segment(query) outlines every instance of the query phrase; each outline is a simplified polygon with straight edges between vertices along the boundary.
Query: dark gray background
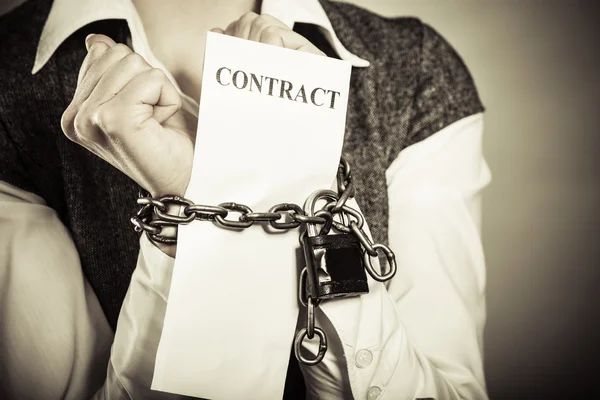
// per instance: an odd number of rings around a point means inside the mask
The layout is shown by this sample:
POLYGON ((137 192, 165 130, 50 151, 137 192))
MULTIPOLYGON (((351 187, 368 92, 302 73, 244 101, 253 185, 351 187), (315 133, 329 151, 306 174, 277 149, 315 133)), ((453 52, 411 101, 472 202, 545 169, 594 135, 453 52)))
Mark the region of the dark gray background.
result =
MULTIPOLYGON (((495 179, 484 195, 484 220, 483 239, 488 261, 488 316, 485 341, 485 364, 490 397, 494 399, 520 399, 573 398, 583 395, 590 399, 600 395, 596 364, 600 357, 597 344, 599 305, 596 294, 600 291, 600 226, 597 208, 600 204, 599 170, 600 118, 600 75, 598 71, 598 2, 593 0, 354 0, 359 5, 388 16, 417 16, 441 32, 463 57, 472 72, 487 110, 485 152, 495 179)), ((23 0, 0 0, 0 13, 23 0)))

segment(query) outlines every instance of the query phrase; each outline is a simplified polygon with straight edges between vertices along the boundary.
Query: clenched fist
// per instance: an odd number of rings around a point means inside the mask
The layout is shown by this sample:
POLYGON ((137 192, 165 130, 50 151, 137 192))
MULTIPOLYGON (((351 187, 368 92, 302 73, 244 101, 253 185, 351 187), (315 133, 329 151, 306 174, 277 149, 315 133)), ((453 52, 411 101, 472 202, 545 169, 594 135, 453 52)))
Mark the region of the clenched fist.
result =
MULTIPOLYGON (((74 97, 62 116, 61 126, 66 136, 113 165, 150 192, 154 197, 168 194, 184 195, 190 179, 197 122, 193 116, 181 109, 182 101, 177 90, 161 70, 152 67, 138 54, 125 45, 116 43, 105 35, 91 35, 86 38, 87 55, 82 64, 74 97)), ((225 31, 216 27, 213 31, 268 44, 323 55, 314 45, 272 16, 247 13, 229 25, 225 31)))
POLYGON ((174 86, 160 69, 153 68, 139 55, 123 44, 117 44, 105 35, 91 35, 85 40, 88 53, 81 66, 74 98, 63 114, 61 124, 67 137, 105 160, 129 176, 155 196, 167 194, 184 194, 190 178, 196 125, 195 118, 181 109, 182 102, 179 94, 174 86))

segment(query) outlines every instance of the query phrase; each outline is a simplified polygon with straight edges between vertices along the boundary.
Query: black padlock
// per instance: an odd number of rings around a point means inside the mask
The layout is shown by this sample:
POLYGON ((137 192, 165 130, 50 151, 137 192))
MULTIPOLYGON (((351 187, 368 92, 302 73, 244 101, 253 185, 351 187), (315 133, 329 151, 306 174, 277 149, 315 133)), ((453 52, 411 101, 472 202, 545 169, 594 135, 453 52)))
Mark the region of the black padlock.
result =
MULTIPOLYGON (((368 287, 361 245, 358 239, 352 234, 318 235, 314 224, 308 224, 307 229, 302 238, 302 242, 307 270, 309 295, 313 298, 321 300, 357 296, 368 293, 368 287)), ((307 200, 305 211, 308 216, 314 216, 314 203, 320 199, 337 199, 335 192, 322 190, 314 193, 307 200)))
POLYGON ((352 234, 335 234, 337 235, 304 236, 303 245, 308 277, 309 291, 311 297, 322 300, 343 297, 357 296, 368 292, 368 284, 363 262, 363 257, 360 243, 352 234))

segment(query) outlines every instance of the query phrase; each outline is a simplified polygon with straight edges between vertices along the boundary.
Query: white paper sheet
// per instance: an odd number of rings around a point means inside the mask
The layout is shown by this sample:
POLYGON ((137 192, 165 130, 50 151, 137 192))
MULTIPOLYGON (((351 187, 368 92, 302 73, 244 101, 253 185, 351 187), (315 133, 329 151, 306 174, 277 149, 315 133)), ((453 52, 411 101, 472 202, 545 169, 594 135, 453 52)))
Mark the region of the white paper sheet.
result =
MULTIPOLYGON (((284 202, 302 205, 307 196, 315 190, 330 187, 335 177, 342 148, 351 65, 347 62, 216 34, 209 33, 207 40, 195 157, 191 181, 186 197, 200 204, 216 205, 223 202, 243 203, 256 211, 266 211, 275 204, 284 202)), ((210 222, 196 221, 180 228, 177 255, 164 326, 156 360, 152 389, 213 399, 278 399, 282 397, 286 371, 297 318, 297 273, 296 250, 299 246, 297 229, 284 233, 268 233, 258 224, 241 232, 220 228, 210 222)))

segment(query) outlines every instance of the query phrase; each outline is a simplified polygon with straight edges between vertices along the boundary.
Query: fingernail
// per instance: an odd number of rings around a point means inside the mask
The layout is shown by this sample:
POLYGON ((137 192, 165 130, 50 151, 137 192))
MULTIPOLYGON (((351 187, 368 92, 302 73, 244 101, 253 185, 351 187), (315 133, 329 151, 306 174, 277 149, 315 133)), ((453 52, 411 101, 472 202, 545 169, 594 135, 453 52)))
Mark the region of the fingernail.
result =
POLYGON ((92 33, 92 34, 87 35, 85 39, 85 42, 86 50, 89 51, 90 45, 89 46, 89 41, 90 37, 94 36, 95 34, 92 33))

